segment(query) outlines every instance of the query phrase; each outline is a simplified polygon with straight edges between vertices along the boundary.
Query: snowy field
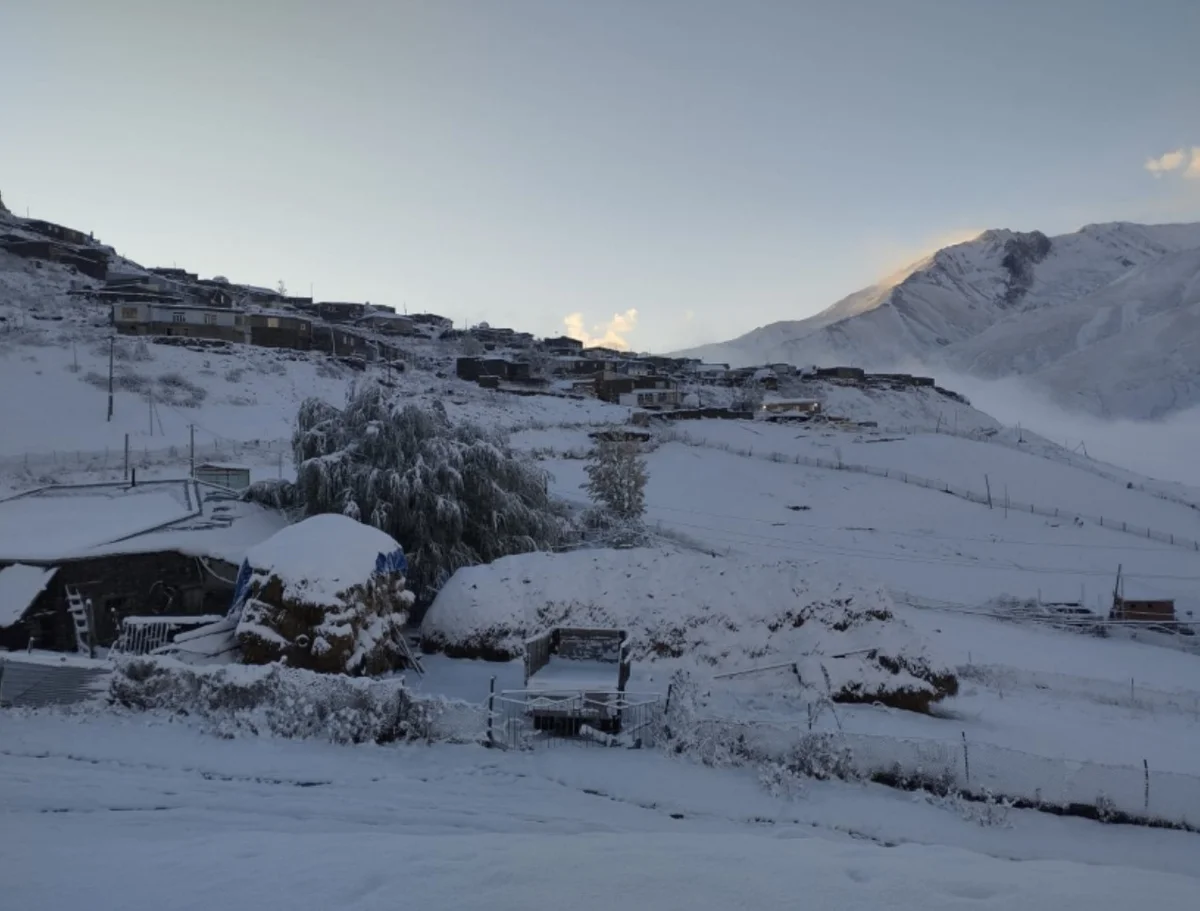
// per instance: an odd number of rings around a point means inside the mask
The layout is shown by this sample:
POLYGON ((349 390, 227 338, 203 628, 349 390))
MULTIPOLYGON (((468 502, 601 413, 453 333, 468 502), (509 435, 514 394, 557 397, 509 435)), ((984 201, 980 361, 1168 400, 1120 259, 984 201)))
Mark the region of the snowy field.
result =
MULTIPOLYGON (((1200 553, 1120 531, 1121 522, 1200 540, 1200 490, 1150 481, 1001 427, 989 416, 931 390, 869 390, 821 383, 826 413, 879 424, 877 432, 725 421, 686 421, 655 431, 663 442, 648 453, 647 513, 653 545, 609 566, 578 568, 597 553, 515 557, 456 576, 464 606, 534 621, 546 603, 613 601, 630 627, 683 625, 687 609, 722 621, 692 624, 688 659, 638 661, 629 688, 663 693, 674 670, 687 669, 704 694, 701 720, 796 735, 815 696, 785 671, 725 680, 716 674, 783 657, 866 671, 869 660, 847 654, 896 643, 959 675, 960 690, 926 715, 874 705, 840 705, 810 723, 884 759, 958 762, 969 744, 978 780, 1030 795, 1048 783, 1087 781, 1089 801, 1108 789, 1138 810, 1148 776, 1147 808, 1173 819, 1200 794, 1200 656, 1184 649, 1196 640, 1144 633, 1101 638, 981 616, 1003 596, 1083 603, 1107 613, 1118 563, 1130 597, 1175 597, 1181 619, 1200 620, 1200 553), (893 612, 888 623, 842 637, 800 626, 768 644, 762 628, 782 610, 846 595, 893 612), (767 460, 772 453, 856 464, 993 494, 995 509, 893 478, 767 460), (1009 499, 1106 518, 1106 528, 1004 509, 1009 499), (994 433, 991 442, 953 435, 994 433)), ((347 747, 250 737, 223 740, 154 715, 1 711, 0 716, 0 857, 10 863, 0 907, 125 909, 478 907, 496 911, 568 902, 575 907, 726 908, 734 907, 1115 909, 1196 907, 1200 836, 1007 809, 983 819, 977 806, 870 785, 761 778, 762 769, 707 768, 663 753, 565 746, 511 754, 469 746, 347 747)), ((39 484, 120 479, 127 433, 139 479, 182 477, 193 431, 199 460, 238 461, 258 479, 293 475, 289 440, 299 402, 312 395, 340 405, 357 382, 386 379, 406 401, 444 406, 451 417, 511 432, 513 446, 540 459, 559 498, 581 508, 590 430, 628 421, 630 410, 591 400, 511 395, 453 380, 453 347, 415 342, 407 372, 357 371, 320 356, 239 346, 204 351, 118 339, 114 419, 107 420, 108 311, 67 298, 68 276, 0 260, 0 383, 18 393, 0 396, 0 496, 39 484)), ((36 537, 79 549, 98 527, 67 499, 7 503, 0 542, 11 556, 36 537)), ((522 664, 462 661, 427 655, 419 692, 481 703, 494 676, 499 690, 524 686, 522 664)), ((106 540, 180 516, 187 505, 151 489, 103 512, 106 540)))
POLYGON ((814 907, 850 909, 1127 909, 1146 905, 1166 911, 1195 907, 1197 836, 1011 811, 1003 825, 982 826, 951 805, 878 787, 813 782, 801 793, 772 795, 747 771, 709 769, 649 752, 565 747, 511 755, 472 747, 345 747, 254 738, 219 741, 179 724, 142 717, 38 715, 0 713, 0 854, 18 874, 9 878, 4 895, 13 908, 89 907, 101 911, 200 909, 382 909, 403 906, 516 909, 567 901, 575 908, 725 909, 794 906, 800 895, 814 907))
MULTIPOLYGON (((1089 608, 1108 610, 1117 563, 1124 565, 1127 597, 1176 597, 1183 608, 1200 612, 1194 593, 1200 574, 1200 553, 1094 526, 995 509, 891 479, 746 458, 722 451, 670 442, 648 454, 647 519, 670 537, 708 551, 744 559, 813 561, 889 587, 892 591, 963 605, 978 605, 1003 595, 1059 601, 1084 599, 1089 608)), ((551 459, 542 463, 552 472, 554 493, 580 506, 586 504, 584 460, 551 459)), ((1197 522, 1192 511, 1146 496, 1149 505, 1178 509, 1180 526, 1197 522)), ((1129 492, 1112 484, 1115 496, 1129 492)))

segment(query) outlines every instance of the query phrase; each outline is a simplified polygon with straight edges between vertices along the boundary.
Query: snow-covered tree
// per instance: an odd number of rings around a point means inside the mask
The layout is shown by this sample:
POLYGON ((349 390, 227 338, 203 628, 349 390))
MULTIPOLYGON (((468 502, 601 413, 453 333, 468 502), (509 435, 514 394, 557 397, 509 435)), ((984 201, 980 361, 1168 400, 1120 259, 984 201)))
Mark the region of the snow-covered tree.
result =
POLYGON ((404 547, 410 563, 408 582, 419 598, 430 597, 445 578, 459 568, 509 555, 547 548, 560 542, 564 529, 561 512, 549 497, 546 472, 508 450, 505 439, 472 425, 451 423, 439 402, 430 410, 413 405, 394 407, 383 389, 373 385, 355 391, 343 411, 315 398, 301 404, 292 445, 297 468, 297 499, 308 515, 339 512, 386 531, 404 547))
POLYGON ((751 378, 744 381, 740 386, 735 389, 731 403, 731 407, 733 411, 756 412, 763 405, 764 393, 763 385, 758 380, 751 378))
POLYGON ((647 477, 646 466, 635 441, 600 441, 590 455, 585 469, 588 480, 582 485, 594 502, 613 519, 625 525, 640 523, 645 511, 644 494, 647 477))

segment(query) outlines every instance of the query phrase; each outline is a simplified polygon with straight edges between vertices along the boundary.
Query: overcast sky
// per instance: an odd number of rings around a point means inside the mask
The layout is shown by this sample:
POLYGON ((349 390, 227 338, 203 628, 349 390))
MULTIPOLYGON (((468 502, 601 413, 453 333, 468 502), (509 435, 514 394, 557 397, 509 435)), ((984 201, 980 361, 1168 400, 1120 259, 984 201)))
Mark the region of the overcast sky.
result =
POLYGON ((12 209, 88 230, 144 265, 171 265, 290 290, 324 299, 368 300, 554 335, 568 324, 598 337, 618 335, 639 349, 663 350, 727 338, 774 320, 807 316, 939 243, 991 226, 1063 232, 1093 221, 1200 219, 1200 59, 1200 3, 1195 0, 500 0, 246 0, 0 0, 0 52, 7 78, 0 110, 0 191, 12 209))

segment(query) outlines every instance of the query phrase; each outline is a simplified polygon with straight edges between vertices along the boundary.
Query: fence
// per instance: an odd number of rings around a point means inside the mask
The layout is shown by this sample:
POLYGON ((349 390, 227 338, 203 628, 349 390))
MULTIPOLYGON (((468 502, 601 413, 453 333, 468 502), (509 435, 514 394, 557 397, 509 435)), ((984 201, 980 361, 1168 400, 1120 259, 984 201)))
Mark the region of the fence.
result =
POLYGON ((0 706, 40 708, 45 706, 75 704, 97 697, 106 691, 111 668, 100 665, 83 665, 69 661, 50 663, 42 661, 30 661, 12 657, 0 658, 0 706))
MULTIPOLYGON (((881 433, 912 435, 932 433, 952 436, 970 441, 1002 446, 1015 451, 1052 461, 1067 464, 1074 468, 1088 472, 1123 487, 1128 487, 1150 496, 1200 511, 1200 503, 1166 491, 1149 488, 1144 484, 1121 478, 1105 470, 1089 457, 1080 458, 1068 449, 1035 449, 1022 438, 1015 442, 995 431, 968 431, 938 426, 934 428, 903 426, 891 426, 879 429, 881 433)), ((1055 446, 1047 440, 1044 446, 1055 446)))
POLYGON ((704 729, 702 741, 712 744, 735 744, 741 760, 779 762, 808 771, 813 754, 836 755, 836 761, 823 765, 842 777, 881 781, 889 785, 928 788, 942 792, 960 792, 967 796, 1009 799, 1035 808, 1112 820, 1155 823, 1195 828, 1200 825, 1200 777, 1174 772, 1154 771, 1145 760, 1140 768, 1044 757, 990 744, 969 742, 965 736, 957 740, 901 738, 864 734, 813 734, 773 724, 709 720, 698 723, 704 729))
MULTIPOLYGON (((125 466, 125 453, 122 446, 100 450, 54 450, 43 452, 31 452, 0 457, 0 470, 12 472, 43 472, 54 469, 84 472, 121 472, 125 466)), ((254 440, 250 441, 229 441, 204 444, 197 443, 194 450, 196 462, 239 460, 254 458, 260 465, 279 465, 281 456, 285 461, 291 458, 291 444, 281 440, 254 440)), ((191 451, 188 444, 184 443, 154 448, 142 445, 132 447, 129 454, 129 467, 140 469, 178 464, 189 461, 191 451)))
POLYGON ((795 454, 790 455, 779 452, 756 453, 752 448, 740 448, 727 444, 719 444, 697 439, 686 433, 672 430, 661 435, 663 440, 722 451, 745 457, 809 467, 870 475, 938 491, 980 505, 1047 517, 1083 522, 1147 539, 1200 552, 1200 541, 1172 533, 1162 532, 1109 517, 1088 515, 1006 499, 993 498, 986 494, 901 471, 795 454))
POLYGON ((656 744, 662 727, 663 703, 661 694, 620 693, 581 693, 550 697, 536 691, 508 690, 491 694, 489 701, 487 743, 514 750, 571 742, 593 746, 651 747, 656 744))
POLYGON ((139 656, 146 655, 172 642, 177 633, 191 630, 217 622, 224 618, 220 615, 201 615, 182 617, 149 617, 131 616, 123 619, 120 634, 111 647, 109 653, 110 657, 123 656, 139 656))

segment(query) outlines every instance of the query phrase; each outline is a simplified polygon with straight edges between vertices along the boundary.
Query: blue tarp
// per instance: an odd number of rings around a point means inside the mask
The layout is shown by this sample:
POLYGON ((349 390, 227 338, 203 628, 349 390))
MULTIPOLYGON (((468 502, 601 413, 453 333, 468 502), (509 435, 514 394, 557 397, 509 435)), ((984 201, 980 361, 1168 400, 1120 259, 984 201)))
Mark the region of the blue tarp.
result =
POLYGON ((247 596, 252 573, 252 569, 249 563, 244 559, 237 576, 231 607, 227 616, 233 617, 239 616, 247 596))
POLYGON ((406 558, 402 550, 397 550, 387 554, 381 553, 376 556, 375 573, 381 575, 406 574, 408 569, 406 558))

